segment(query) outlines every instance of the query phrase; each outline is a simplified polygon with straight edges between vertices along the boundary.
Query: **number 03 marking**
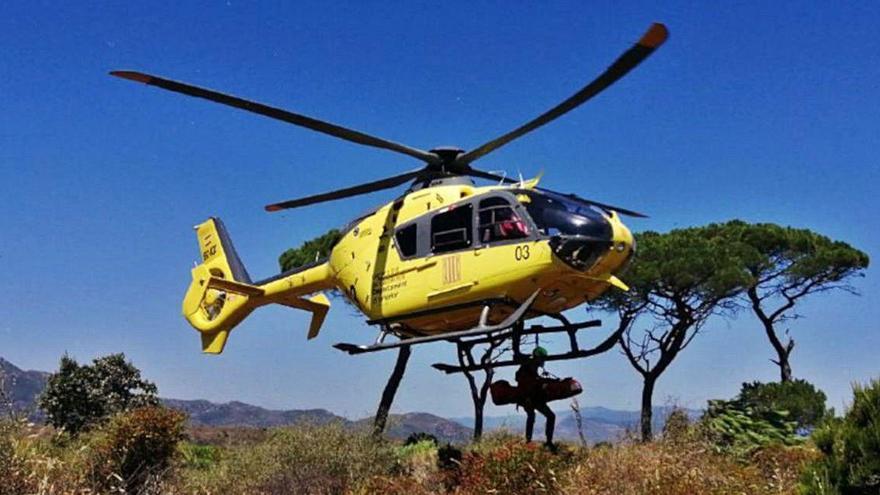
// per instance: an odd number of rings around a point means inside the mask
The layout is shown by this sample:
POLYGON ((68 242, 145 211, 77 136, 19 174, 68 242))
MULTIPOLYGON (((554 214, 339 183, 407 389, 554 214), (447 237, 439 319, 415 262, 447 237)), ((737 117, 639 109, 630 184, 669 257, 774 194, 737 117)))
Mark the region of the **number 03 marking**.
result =
POLYGON ((515 259, 518 261, 526 260, 530 258, 529 245, 524 245, 522 246, 517 246, 515 250, 515 259))

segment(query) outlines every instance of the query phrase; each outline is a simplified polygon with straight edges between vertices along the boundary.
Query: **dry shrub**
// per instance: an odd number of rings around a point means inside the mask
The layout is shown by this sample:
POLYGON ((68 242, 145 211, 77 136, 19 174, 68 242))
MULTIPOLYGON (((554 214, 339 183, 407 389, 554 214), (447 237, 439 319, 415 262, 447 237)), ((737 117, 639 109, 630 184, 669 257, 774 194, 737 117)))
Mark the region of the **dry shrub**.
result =
POLYGON ((73 493, 81 492, 84 485, 82 475, 77 463, 79 443, 75 449, 53 443, 51 428, 37 426, 20 421, 0 423, 0 495, 73 493))
POLYGON ((787 446, 779 444, 767 445, 751 455, 750 464, 759 469, 767 485, 768 493, 796 493, 795 488, 798 484, 799 478, 805 467, 820 457, 820 453, 812 446, 787 446))
POLYGON ((426 479, 417 479, 406 474, 376 476, 372 478, 365 484, 360 486, 352 492, 355 495, 369 495, 373 494, 394 495, 441 495, 447 493, 444 473, 439 472, 426 479))
POLYGON ((249 426, 209 426, 189 425, 186 430, 187 436, 192 443, 203 445, 210 445, 222 447, 251 446, 266 440, 269 436, 269 429, 249 426))
POLYGON ((18 455, 16 447, 19 441, 21 426, 18 422, 10 421, 1 421, 0 426, 0 495, 16 495, 35 492, 36 488, 34 481, 24 459, 18 455))
POLYGON ((571 460, 571 454, 554 454, 544 447, 517 439, 507 441, 498 445, 481 445, 473 451, 466 453, 461 464, 459 484, 456 493, 464 494, 489 493, 522 494, 547 493, 558 493, 560 489, 560 476, 571 460))
POLYGON ((399 469, 405 474, 419 483, 424 483, 429 480, 433 479, 439 470, 439 463, 438 450, 436 440, 423 440, 400 447, 396 450, 397 461, 399 469))
POLYGON ((664 439, 674 441, 685 439, 691 434, 692 430, 691 422, 687 411, 675 405, 666 418, 663 428, 662 434, 664 439))
POLYGON ((745 464, 733 457, 717 453, 711 444, 693 437, 677 436, 674 441, 659 441, 652 443, 627 443, 610 448, 594 449, 569 472, 564 492, 568 494, 594 495, 599 494, 644 495, 661 493, 669 495, 714 494, 794 494, 799 470, 808 456, 802 447, 770 447, 766 453, 760 451, 755 454, 758 465, 745 464))
MULTIPOLYGON (((514 494, 559 493, 560 489, 559 476, 571 462, 572 453, 554 454, 542 446, 527 444, 518 438, 514 440, 503 434, 490 437, 488 442, 474 444, 455 467, 438 468, 435 455, 434 469, 425 472, 420 462, 414 470, 411 461, 404 461, 399 471, 394 474, 374 477, 356 493, 361 494, 380 493, 394 495, 430 495, 451 493, 463 495, 493 493, 514 494)), ((421 454, 407 457, 414 459, 423 458, 421 454)))
POLYGON ((116 415, 89 438, 89 448, 86 452, 85 467, 89 483, 99 492, 114 492, 139 493, 157 485, 171 467, 179 442, 184 439, 183 429, 186 416, 181 412, 159 406, 149 406, 138 408, 116 415))
POLYGON ((185 485, 180 490, 187 493, 234 494, 333 494, 344 493, 377 476, 392 474, 397 464, 393 448, 386 443, 374 440, 366 431, 353 431, 341 424, 333 423, 324 425, 303 424, 270 430, 266 440, 255 445, 231 447, 217 464, 208 469, 186 471, 185 485))

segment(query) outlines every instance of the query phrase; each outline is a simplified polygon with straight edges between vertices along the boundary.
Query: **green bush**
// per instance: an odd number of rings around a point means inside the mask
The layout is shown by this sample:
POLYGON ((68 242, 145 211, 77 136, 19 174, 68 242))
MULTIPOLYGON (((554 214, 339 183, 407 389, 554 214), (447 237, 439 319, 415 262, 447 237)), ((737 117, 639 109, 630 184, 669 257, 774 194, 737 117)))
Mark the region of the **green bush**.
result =
POLYGON ((880 380, 874 379, 866 388, 855 384, 853 403, 843 418, 830 420, 815 430, 812 437, 817 447, 822 453, 821 459, 812 464, 804 472, 801 479, 801 492, 809 495, 842 494, 880 494, 880 380))
POLYGON ((140 371, 120 353, 95 359, 91 365, 80 365, 73 359, 66 355, 62 357, 58 371, 50 376, 46 387, 39 400, 39 405, 45 412, 49 423, 71 434, 76 435, 113 415, 130 409, 157 404, 157 389, 154 384, 141 378, 140 371))
POLYGON ((710 400, 706 412, 701 420, 701 424, 718 450, 740 456, 745 456, 764 446, 776 443, 784 445, 796 445, 802 440, 796 435, 797 423, 788 419, 788 411, 766 410, 758 411, 737 401, 710 400))
POLYGON ((204 470, 209 469, 219 463, 221 456, 221 450, 217 446, 209 445, 204 445, 188 442, 183 442, 179 445, 179 449, 184 465, 188 468, 199 470, 204 470))
POLYGON ((798 379, 790 382, 779 382, 767 383, 755 382, 743 384, 738 400, 745 406, 750 407, 760 414, 764 412, 784 410, 789 412, 789 420, 796 422, 799 429, 808 429, 820 424, 825 417, 834 413, 826 409, 826 394, 805 380, 798 379))
POLYGON ((178 411, 159 406, 147 406, 118 414, 102 427, 91 434, 88 440, 88 452, 86 462, 86 469, 90 483, 98 492, 113 492, 140 493, 146 485, 163 477, 171 466, 179 444, 184 438, 185 415, 178 411))

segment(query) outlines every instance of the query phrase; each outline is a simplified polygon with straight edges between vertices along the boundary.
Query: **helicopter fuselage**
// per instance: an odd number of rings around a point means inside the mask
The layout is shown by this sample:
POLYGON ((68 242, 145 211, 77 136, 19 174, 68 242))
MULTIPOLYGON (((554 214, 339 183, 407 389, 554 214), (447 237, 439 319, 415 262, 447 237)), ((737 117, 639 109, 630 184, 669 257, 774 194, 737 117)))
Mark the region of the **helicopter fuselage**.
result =
POLYGON ((559 313, 597 297, 614 283, 622 285, 613 275, 627 262, 633 250, 633 236, 615 213, 601 213, 597 210, 574 212, 565 209, 564 196, 535 191, 534 185, 476 187, 471 184, 439 185, 415 191, 350 224, 329 257, 329 268, 336 287, 374 323, 386 324, 403 334, 425 335, 473 327, 486 303, 493 302, 490 321, 500 321, 516 308, 510 302, 522 301, 539 288, 540 293, 533 306, 532 316, 559 313))

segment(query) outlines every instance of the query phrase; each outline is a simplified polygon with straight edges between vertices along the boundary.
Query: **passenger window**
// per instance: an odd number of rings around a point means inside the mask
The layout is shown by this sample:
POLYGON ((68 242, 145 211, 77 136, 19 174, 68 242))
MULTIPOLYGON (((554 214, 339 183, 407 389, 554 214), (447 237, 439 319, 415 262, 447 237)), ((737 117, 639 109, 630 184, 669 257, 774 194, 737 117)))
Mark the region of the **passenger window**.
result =
POLYGON ((413 224, 398 230, 395 236, 397 246, 402 258, 409 257, 415 255, 417 250, 417 224, 413 224))
POLYGON ((437 214, 431 219, 432 249, 433 253, 442 253, 470 247, 472 243, 472 229, 473 207, 470 203, 455 207, 445 212, 437 214))
POLYGON ((527 225, 514 211, 508 202, 502 198, 492 197, 481 201, 479 207, 479 230, 480 242, 484 244, 528 237, 529 233, 527 225))

